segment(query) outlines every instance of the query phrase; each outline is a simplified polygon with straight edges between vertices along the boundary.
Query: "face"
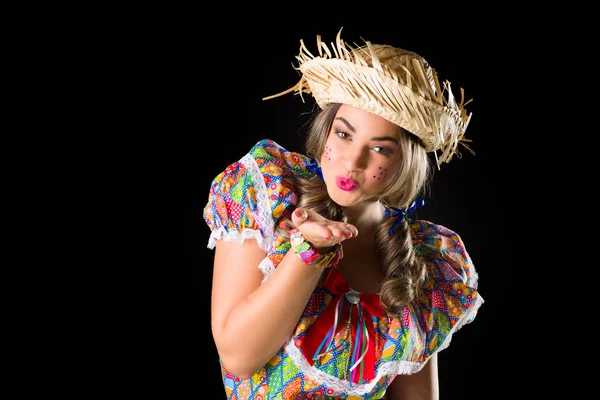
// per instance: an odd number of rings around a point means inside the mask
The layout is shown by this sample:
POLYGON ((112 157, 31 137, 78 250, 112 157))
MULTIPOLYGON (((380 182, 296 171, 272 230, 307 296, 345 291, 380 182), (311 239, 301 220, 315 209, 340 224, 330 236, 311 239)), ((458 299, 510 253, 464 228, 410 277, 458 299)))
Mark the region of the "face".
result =
POLYGON ((400 148, 399 143, 401 132, 398 126, 374 114, 346 105, 342 105, 337 112, 330 131, 321 157, 320 164, 329 195, 339 205, 348 207, 376 197, 400 165, 400 148))

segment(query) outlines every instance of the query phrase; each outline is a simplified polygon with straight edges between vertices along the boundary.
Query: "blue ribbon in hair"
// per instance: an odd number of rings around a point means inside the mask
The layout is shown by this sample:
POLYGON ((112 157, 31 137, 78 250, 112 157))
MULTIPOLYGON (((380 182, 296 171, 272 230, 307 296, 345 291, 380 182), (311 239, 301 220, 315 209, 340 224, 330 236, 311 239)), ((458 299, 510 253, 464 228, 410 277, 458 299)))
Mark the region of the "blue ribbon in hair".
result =
POLYGON ((312 172, 319 176, 320 180, 324 180, 323 178, 322 171, 317 162, 315 159, 309 159, 306 163, 307 170, 312 172))
POLYGON ((424 204, 424 198, 419 198, 412 202, 412 203, 406 210, 395 208, 396 207, 387 206, 385 212, 386 217, 391 218, 397 218, 393 224, 388 233, 390 237, 396 229, 399 223, 409 214, 414 212, 418 208, 422 207, 424 204))

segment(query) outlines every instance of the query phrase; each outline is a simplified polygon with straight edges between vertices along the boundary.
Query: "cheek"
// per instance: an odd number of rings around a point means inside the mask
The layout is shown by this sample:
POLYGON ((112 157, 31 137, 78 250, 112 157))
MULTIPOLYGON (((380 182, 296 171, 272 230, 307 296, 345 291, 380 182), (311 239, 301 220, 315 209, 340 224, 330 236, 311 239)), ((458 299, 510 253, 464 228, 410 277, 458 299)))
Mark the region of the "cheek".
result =
POLYGON ((328 141, 325 146, 325 148, 322 154, 321 159, 321 164, 325 163, 325 164, 337 161, 338 155, 343 153, 337 149, 335 144, 330 141, 328 141))
POLYGON ((391 175, 391 165, 375 163, 372 167, 370 167, 367 173, 368 180, 372 183, 377 184, 386 182, 391 175))

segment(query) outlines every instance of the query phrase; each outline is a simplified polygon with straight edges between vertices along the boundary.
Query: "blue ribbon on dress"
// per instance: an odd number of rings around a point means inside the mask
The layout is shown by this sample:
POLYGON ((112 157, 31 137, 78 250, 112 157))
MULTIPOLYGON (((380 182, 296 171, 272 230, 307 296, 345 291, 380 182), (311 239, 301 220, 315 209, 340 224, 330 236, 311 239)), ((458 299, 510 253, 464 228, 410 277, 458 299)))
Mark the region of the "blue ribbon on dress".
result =
POLYGON ((389 218, 397 218, 388 232, 390 237, 396 229, 399 223, 409 214, 414 212, 418 208, 422 207, 424 204, 424 198, 419 198, 412 202, 412 203, 406 210, 393 207, 389 206, 386 206, 385 215, 389 218))
POLYGON ((307 170, 316 174, 321 180, 325 180, 323 178, 321 167, 320 167, 315 159, 309 159, 306 163, 307 170))

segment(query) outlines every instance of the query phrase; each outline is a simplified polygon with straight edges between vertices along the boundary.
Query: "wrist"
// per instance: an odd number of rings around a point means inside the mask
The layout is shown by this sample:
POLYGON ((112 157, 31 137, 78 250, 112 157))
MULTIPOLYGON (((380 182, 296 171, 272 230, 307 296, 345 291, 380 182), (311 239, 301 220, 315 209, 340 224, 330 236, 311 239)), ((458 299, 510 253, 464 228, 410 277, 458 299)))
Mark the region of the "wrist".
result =
POLYGON ((315 268, 322 269, 331 267, 335 267, 343 256, 342 246, 340 242, 329 248, 315 249, 312 244, 308 241, 306 239, 298 229, 293 229, 290 233, 290 242, 292 250, 306 265, 310 265, 315 268))

